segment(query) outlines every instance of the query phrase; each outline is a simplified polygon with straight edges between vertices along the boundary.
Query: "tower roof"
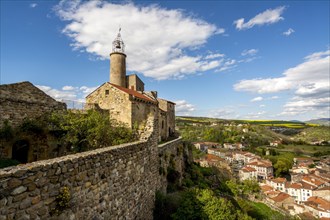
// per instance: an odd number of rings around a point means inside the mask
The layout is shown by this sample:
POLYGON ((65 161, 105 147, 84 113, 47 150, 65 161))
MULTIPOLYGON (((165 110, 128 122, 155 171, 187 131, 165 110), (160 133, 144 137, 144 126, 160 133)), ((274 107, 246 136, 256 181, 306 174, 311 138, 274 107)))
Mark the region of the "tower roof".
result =
POLYGON ((125 52, 125 45, 121 37, 121 32, 120 34, 121 28, 119 28, 119 30, 117 36, 112 43, 112 52, 126 53, 125 52))

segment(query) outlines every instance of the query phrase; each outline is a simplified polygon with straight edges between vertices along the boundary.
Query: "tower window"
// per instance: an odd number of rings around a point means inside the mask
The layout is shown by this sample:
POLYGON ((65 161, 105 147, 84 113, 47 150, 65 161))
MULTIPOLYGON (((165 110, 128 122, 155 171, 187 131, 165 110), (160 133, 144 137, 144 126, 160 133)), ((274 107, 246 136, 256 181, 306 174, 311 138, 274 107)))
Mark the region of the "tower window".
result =
POLYGON ((109 90, 105 90, 105 95, 109 95, 109 90))

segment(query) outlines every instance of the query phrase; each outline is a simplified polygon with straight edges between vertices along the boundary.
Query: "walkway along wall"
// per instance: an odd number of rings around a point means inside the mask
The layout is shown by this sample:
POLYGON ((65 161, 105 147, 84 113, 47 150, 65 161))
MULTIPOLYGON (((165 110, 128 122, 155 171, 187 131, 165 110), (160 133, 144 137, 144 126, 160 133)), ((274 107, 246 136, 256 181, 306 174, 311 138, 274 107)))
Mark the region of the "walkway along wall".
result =
MULTIPOLYGON (((0 170, 0 220, 5 219, 128 219, 152 219, 152 213, 154 205, 155 193, 163 184, 163 177, 159 171, 160 163, 158 142, 158 120, 149 119, 146 126, 146 131, 142 140, 137 142, 104 148, 48 160, 40 161, 0 170), (67 203, 59 198, 60 193, 65 187, 69 190, 70 198, 67 203), (62 211, 55 213, 59 208, 59 202, 64 202, 66 208, 62 211)), ((171 145, 161 149, 175 148, 181 141, 174 141, 171 145)))

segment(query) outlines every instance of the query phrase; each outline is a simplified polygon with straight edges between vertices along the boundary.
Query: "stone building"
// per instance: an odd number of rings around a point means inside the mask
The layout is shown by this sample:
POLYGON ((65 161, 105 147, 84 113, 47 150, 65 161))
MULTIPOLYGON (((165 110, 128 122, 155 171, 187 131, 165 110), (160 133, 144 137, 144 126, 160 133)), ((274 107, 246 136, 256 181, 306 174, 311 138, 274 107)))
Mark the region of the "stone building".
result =
POLYGON ((153 91, 150 92, 144 91, 144 82, 135 74, 126 76, 126 61, 125 46, 123 41, 119 32, 112 45, 112 52, 110 55, 110 82, 106 82, 91 93, 86 98, 86 109, 95 108, 109 111, 110 118, 116 120, 125 124, 129 127, 141 130, 144 128, 148 116, 153 116, 159 118, 159 139, 164 140, 173 135, 175 130, 175 103, 167 100, 158 98, 157 92, 153 91))
POLYGON ((66 110, 66 104, 61 102, 57 101, 29 82, 26 81, 17 83, 0 85, 0 113, 1 111, 0 120, 0 124, 2 125, 4 121, 8 120, 12 126, 16 126, 20 124, 25 118, 34 118, 39 116, 47 112, 55 110, 66 110))
MULTIPOLYGON (((29 82, 21 82, 17 83, 0 85, 0 126, 2 126, 6 120, 8 121, 10 126, 14 128, 20 126, 25 119, 33 119, 48 112, 66 110, 66 104, 57 101, 29 82)), ((26 136, 24 137, 16 137, 12 140, 8 141, 1 140, 0 145, 0 158, 10 158, 23 163, 54 157, 53 150, 57 149, 57 145, 53 142, 49 145, 46 140, 46 138, 38 137, 31 137, 26 136)))

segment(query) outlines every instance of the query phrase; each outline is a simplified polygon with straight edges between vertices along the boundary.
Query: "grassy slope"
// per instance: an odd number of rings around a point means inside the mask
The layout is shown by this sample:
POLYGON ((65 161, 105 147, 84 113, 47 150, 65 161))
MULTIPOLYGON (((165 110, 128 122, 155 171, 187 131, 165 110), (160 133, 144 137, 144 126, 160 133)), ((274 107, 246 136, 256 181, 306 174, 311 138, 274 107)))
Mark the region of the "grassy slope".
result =
POLYGON ((328 141, 330 140, 330 128, 326 126, 320 126, 318 127, 312 127, 303 129, 299 134, 294 137, 296 140, 300 140, 299 139, 306 142, 310 142, 323 140, 328 141))

